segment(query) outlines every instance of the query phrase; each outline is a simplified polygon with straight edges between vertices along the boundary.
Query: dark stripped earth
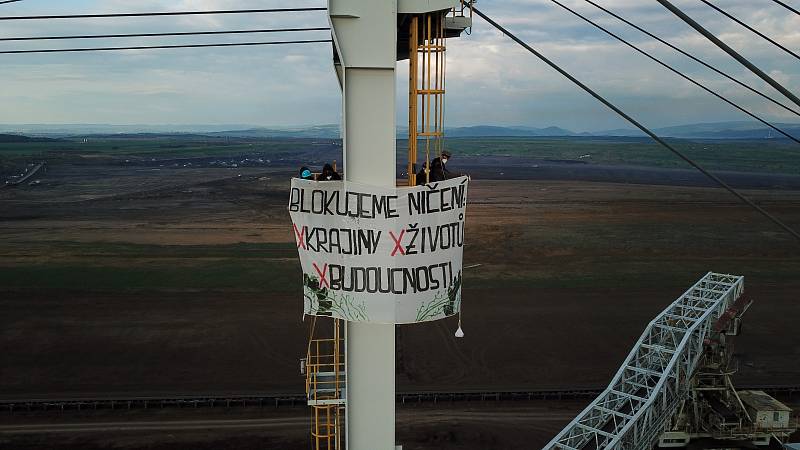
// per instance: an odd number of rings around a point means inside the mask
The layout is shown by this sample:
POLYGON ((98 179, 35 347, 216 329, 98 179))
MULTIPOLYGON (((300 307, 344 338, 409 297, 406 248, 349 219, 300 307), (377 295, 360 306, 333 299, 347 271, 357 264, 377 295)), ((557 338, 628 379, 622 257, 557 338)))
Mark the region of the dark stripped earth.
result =
MULTIPOLYGON (((287 212, 288 169, 162 169, 95 165, 75 167, 67 165, 50 167, 41 185, 0 190, 0 399, 114 397, 302 392, 297 360, 305 353, 307 330, 301 319, 300 277, 287 212)), ((397 390, 522 390, 600 387, 607 383, 648 321, 709 270, 746 275, 746 294, 757 301, 745 318, 744 334, 736 341, 740 384, 800 385, 800 338, 793 331, 799 316, 800 256, 796 242, 722 191, 685 182, 642 184, 649 176, 626 183, 561 178, 485 179, 495 170, 506 174, 505 166, 475 169, 468 210, 465 283, 463 321, 466 338, 454 339, 455 319, 397 328, 397 390)), ((0 448, 158 449, 163 448, 308 448, 306 408, 286 410, 217 410, 11 415, 0 414, 0 448)), ((542 445, 583 407, 584 402, 536 402, 515 404, 473 404, 406 406, 398 409, 398 438, 408 449, 449 448, 535 448, 542 445)), ((746 190, 757 202, 796 227, 800 225, 800 190, 746 190)), ((793 182, 777 178, 749 187, 793 182)), ((532 168, 518 168, 519 178, 535 173, 532 168)), ((658 172, 669 180, 673 172, 658 172)))

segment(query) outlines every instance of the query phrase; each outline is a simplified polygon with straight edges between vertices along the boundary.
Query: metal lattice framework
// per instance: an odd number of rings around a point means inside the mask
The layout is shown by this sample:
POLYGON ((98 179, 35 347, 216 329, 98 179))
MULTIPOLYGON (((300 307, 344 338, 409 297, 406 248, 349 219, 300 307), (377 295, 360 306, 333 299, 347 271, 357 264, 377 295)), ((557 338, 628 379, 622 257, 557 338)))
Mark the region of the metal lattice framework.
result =
POLYGON ((689 380, 702 355, 704 340, 717 320, 743 292, 743 277, 709 272, 649 324, 608 387, 544 448, 549 449, 578 450, 605 449, 646 450, 652 446, 675 413, 680 402, 688 394, 689 380))

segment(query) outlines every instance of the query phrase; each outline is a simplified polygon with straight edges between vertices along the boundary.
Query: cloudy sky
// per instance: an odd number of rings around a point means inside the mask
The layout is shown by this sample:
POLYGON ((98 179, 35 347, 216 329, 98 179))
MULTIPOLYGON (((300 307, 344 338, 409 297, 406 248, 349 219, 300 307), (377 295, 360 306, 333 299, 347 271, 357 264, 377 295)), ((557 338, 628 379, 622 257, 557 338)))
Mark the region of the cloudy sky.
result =
MULTIPOLYGON (((14 55, 0 55, 0 123, 223 124, 278 126, 339 123, 341 95, 332 69, 329 43, 288 46, 14 55)), ((646 124, 656 127, 698 122, 746 120, 746 116, 667 71, 546 0, 480 0, 481 9, 646 124)), ((582 132, 627 126, 621 120, 477 17, 472 35, 448 41, 448 73, 447 126, 482 124, 544 126, 555 125, 582 132)), ((0 37, 267 28, 328 25, 324 12, 311 13, 35 21, 0 21, 0 37)), ((324 0, 138 0, 25 0, 0 6, 0 16, 254 8, 300 6, 324 6, 324 0)), ((652 0, 596 0, 603 5, 771 95, 779 95, 652 0)), ((679 6, 794 92, 800 92, 800 62, 695 0, 673 0, 679 6)), ((580 0, 562 0, 769 120, 797 123, 800 119, 737 87, 580 0)), ((800 51, 800 17, 768 0, 713 0, 718 5, 795 51, 800 51)), ((70 41, 0 42, 0 49, 18 49, 252 41, 326 38, 326 31, 303 34, 286 34, 70 41)), ((405 63, 398 63, 398 121, 405 122, 405 63)), ((784 0, 799 9, 800 0, 784 0)))

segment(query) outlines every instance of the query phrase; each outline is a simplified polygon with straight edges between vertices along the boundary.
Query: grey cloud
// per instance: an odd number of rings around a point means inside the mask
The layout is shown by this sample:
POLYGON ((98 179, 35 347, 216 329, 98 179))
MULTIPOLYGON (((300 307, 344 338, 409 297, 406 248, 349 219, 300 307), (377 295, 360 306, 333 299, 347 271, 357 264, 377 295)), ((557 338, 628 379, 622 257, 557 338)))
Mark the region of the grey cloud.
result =
MULTIPOLYGON (((0 122, 229 123, 283 125, 339 122, 340 92, 330 64, 330 46, 324 45, 151 51, 113 53, 0 56, 0 122)), ((657 66, 545 0, 482 0, 479 7, 588 83, 656 127, 690 122, 740 119, 744 116, 657 66)), ((555 125, 580 131, 623 126, 615 116, 476 17, 473 35, 448 41, 448 125, 495 124, 555 125)), ((86 33, 210 30, 328 25, 324 13, 304 14, 188 17, 178 18, 29 22, 8 22, 0 31, 2 36, 86 33)), ((767 87, 654 2, 636 0, 607 0, 600 3, 768 92, 767 87)), ((796 91, 800 89, 800 64, 695 0, 675 0, 686 11, 796 91)), ((796 119, 761 101, 580 0, 563 1, 769 119, 785 121, 796 119)), ((2 9, 3 14, 254 8, 264 7, 264 2, 254 0, 128 1, 120 0, 65 2, 40 0, 2 9)), ((800 49, 800 18, 776 6, 744 0, 727 0, 720 5, 791 48, 800 49)), ((142 45, 164 43, 272 40, 282 36, 256 35, 194 38, 128 39, 123 41, 4 43, 1 48, 35 48, 80 45, 142 45)), ((402 62, 398 78, 398 122, 404 122, 406 98, 402 62)), ((322 1, 274 0, 269 6, 321 6, 322 1)), ((311 36, 328 37, 324 31, 311 36)))

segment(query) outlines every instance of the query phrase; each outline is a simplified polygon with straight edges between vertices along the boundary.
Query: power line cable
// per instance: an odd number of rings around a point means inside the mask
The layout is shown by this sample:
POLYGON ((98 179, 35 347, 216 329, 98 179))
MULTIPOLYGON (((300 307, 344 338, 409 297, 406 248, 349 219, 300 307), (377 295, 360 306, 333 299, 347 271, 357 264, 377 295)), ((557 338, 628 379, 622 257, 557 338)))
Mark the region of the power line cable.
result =
POLYGON ((779 83, 726 44, 719 39, 682 11, 666 0, 656 0, 666 8, 708 39, 755 74, 800 107, 800 99, 779 83))
POLYGON ((2 0, 4 1, 0 1, 0 4, 12 3, 21 1, 23 0, 2 0))
POLYGON ((755 94, 756 94, 791 113, 800 116, 800 111, 792 108, 748 85, 725 72, 722 71, 703 60, 691 54, 663 39, 608 9, 598 4, 591 0, 583 0, 590 4, 634 28, 698 63, 722 76, 755 94))
POLYGON ((223 10, 199 11, 150 12, 142 13, 128 13, 94 14, 62 15, 17 16, 0 16, 0 20, 33 20, 56 19, 108 18, 133 17, 181 16, 184 15, 205 15, 228 14, 278 13, 285 12, 298 12, 321 11, 326 11, 327 7, 304 7, 302 8, 283 8, 261 9, 223 10))
POLYGON ((800 139, 796 138, 788 133, 766 121, 716 92, 657 58, 629 42, 623 38, 586 17, 557 0, 550 0, 555 4, 616 39, 665 68, 676 74, 737 109, 797 143, 800 144, 800 139))
POLYGON ((790 50, 784 46, 750 26, 734 16, 708 1, 709 0, 699 0, 702 2, 740 25, 774 45, 783 50, 795 58, 800 59, 800 55, 790 50))
POLYGON ((244 46, 256 46, 275 45, 298 44, 321 43, 331 43, 332 39, 319 39, 315 40, 274 41, 268 42, 253 42, 231 43, 201 44, 168 45, 150 46, 107 47, 83 48, 51 49, 21 50, 9 50, 0 51, 0 54, 19 54, 42 53, 77 52, 109 51, 130 50, 167 49, 192 48, 225 47, 244 46))
POLYGON ((800 11, 779 0, 771 0, 774 2, 778 4, 795 13, 796 14, 800 15, 800 11))
POLYGON ((330 31, 329 27, 310 27, 306 28, 261 29, 245 30, 205 31, 199 32, 175 32, 153 33, 117 34, 93 35, 46 36, 36 37, 18 37, 0 38, 0 41, 23 41, 46 40, 94 39, 107 38, 149 37, 174 36, 216 35, 235 34, 289 32, 320 31, 330 31))
POLYGON ((740 200, 789 233, 800 241, 800 233, 793 229, 740 193, 715 175, 709 172, 683 153, 671 145, 640 123, 556 64, 480 11, 475 6, 471 5, 472 11, 521 46, 541 60, 613 111, 635 126, 674 154, 679 157, 713 181, 728 191, 740 200))

